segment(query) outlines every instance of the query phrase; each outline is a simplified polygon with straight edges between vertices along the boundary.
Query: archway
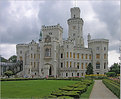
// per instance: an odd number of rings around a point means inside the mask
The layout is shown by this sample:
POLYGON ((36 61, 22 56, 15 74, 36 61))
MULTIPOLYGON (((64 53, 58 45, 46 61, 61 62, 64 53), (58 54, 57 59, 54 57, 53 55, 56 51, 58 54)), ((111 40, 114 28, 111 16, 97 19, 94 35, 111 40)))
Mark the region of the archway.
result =
POLYGON ((50 65, 49 74, 50 75, 52 75, 52 67, 50 65))

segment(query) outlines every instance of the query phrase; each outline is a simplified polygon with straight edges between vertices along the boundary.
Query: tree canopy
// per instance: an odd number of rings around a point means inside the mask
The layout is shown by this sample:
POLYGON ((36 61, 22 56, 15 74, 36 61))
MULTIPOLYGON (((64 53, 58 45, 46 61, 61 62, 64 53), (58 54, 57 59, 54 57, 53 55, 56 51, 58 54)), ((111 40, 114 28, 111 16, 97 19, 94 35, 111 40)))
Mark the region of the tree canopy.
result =
POLYGON ((114 63, 110 68, 109 72, 115 72, 116 74, 120 74, 120 65, 118 63, 114 63))
POLYGON ((12 56, 8 59, 10 62, 14 62, 14 64, 17 60, 17 57, 18 56, 14 55, 12 56))
POLYGON ((89 63, 87 67, 86 74, 88 75, 93 74, 93 67, 91 63, 89 63))

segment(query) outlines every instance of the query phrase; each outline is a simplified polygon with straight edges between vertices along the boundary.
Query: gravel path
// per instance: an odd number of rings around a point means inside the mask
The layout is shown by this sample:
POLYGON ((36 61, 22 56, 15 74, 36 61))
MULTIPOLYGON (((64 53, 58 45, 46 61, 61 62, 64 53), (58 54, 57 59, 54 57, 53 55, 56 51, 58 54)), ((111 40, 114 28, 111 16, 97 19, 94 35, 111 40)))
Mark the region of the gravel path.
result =
POLYGON ((118 99, 117 96, 116 96, 103 84, 102 80, 95 80, 95 82, 91 93, 89 99, 118 99))

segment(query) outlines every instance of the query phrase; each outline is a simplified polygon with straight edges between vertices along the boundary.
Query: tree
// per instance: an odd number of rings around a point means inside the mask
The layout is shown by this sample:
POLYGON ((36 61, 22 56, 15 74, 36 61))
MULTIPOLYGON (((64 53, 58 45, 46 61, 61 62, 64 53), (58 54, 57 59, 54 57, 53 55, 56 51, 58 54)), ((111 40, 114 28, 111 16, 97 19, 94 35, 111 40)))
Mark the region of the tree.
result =
POLYGON ((8 60, 11 62, 15 62, 13 63, 17 62, 17 57, 18 56, 15 55, 11 56, 8 60))
POLYGON ((0 57, 0 61, 3 62, 7 62, 8 60, 1 56, 0 57))
POLYGON ((110 71, 108 72, 115 72, 116 74, 120 74, 120 65, 118 63, 114 63, 110 68, 110 71))
POLYGON ((7 76, 8 76, 8 78, 14 73, 10 70, 7 71, 3 73, 7 76))
POLYGON ((115 77, 116 75, 116 73, 114 72, 108 72, 105 74, 109 77, 115 77))
POLYGON ((91 63, 89 63, 87 67, 86 73, 87 75, 92 74, 93 74, 93 67, 91 63))

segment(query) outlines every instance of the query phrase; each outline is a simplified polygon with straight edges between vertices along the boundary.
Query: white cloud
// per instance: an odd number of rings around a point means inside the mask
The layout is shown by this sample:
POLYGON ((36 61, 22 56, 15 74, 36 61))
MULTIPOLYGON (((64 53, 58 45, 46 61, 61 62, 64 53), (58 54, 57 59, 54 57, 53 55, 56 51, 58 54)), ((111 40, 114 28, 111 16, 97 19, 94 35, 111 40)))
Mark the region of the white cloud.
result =
POLYGON ((115 63, 119 63, 119 60, 120 54, 118 53, 114 50, 110 51, 108 53, 108 62, 109 60, 108 65, 109 67, 115 63))
POLYGON ((9 56, 16 55, 16 44, 1 44, 0 47, 0 54, 1 56, 6 58, 7 59, 11 57, 9 56))

